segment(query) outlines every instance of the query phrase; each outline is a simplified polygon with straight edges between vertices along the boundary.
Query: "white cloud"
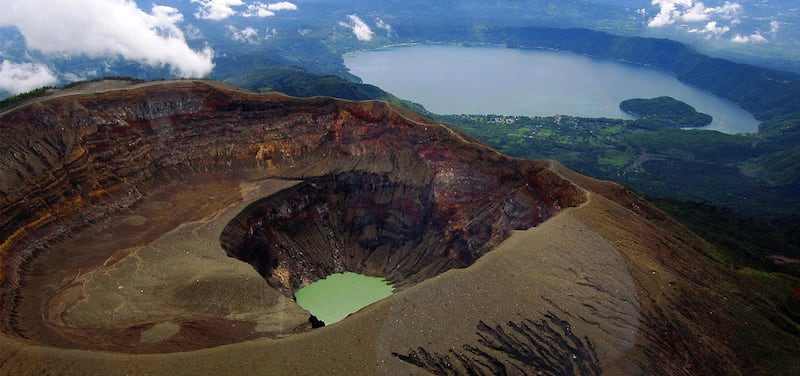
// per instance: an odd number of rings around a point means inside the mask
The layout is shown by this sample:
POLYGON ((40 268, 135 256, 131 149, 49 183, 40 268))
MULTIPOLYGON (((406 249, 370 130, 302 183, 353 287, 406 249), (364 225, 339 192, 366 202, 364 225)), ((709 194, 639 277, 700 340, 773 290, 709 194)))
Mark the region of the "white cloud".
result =
POLYGON ((259 1, 245 3, 243 0, 191 0, 192 3, 200 4, 195 16, 201 19, 220 20, 239 15, 243 17, 270 17, 275 15, 277 11, 294 10, 299 9, 294 3, 284 1, 275 3, 266 3, 259 1), (237 9, 242 7, 246 8, 242 10, 237 9))
POLYGON ((185 35, 187 40, 200 40, 204 38, 202 31, 196 26, 190 24, 185 27, 184 30, 185 35))
POLYGON ((63 73, 62 76, 65 81, 70 82, 83 81, 89 79, 89 77, 97 77, 97 73, 96 69, 91 71, 87 71, 86 74, 82 75, 75 73, 71 72, 63 73))
MULTIPOLYGON (((650 20, 648 24, 649 27, 661 27, 674 24, 680 17, 681 12, 677 9, 679 4, 685 8, 687 1, 675 0, 652 0, 651 5, 658 5, 660 9, 659 13, 650 20), (676 3, 680 2, 680 4, 676 3)), ((688 0, 689 4, 692 0, 688 0)))
POLYGON ((191 3, 196 3, 201 5, 195 14, 195 17, 202 19, 219 20, 227 18, 236 14, 234 8, 245 4, 240 0, 191 0, 191 3))
POLYGON ((207 75, 213 68, 213 52, 209 46, 197 52, 189 47, 182 31, 177 25, 184 20, 182 14, 175 8, 154 5, 149 13, 142 11, 132 0, 82 0, 60 1, 38 0, 6 0, 0 18, 0 26, 8 25, 16 26, 25 39, 28 47, 47 53, 70 55, 84 54, 93 57, 121 57, 153 66, 170 65, 178 75, 186 77, 198 77, 207 75))
POLYGON ((662 27, 674 24, 680 22, 694 23, 699 22, 707 22, 713 17, 718 17, 722 19, 735 19, 736 15, 741 11, 742 6, 737 2, 725 2, 722 6, 716 7, 707 7, 702 1, 688 0, 651 0, 651 4, 659 7, 659 13, 648 22, 648 27, 662 27))
POLYGON ((285 1, 281 2, 268 4, 267 8, 272 11, 291 10, 297 10, 298 8, 295 4, 288 2, 285 1))
POLYGON ((737 2, 727 2, 727 0, 723 6, 714 8, 710 8, 712 13, 718 14, 722 16, 723 18, 728 19, 734 19, 738 13, 742 10, 742 5, 737 2))
POLYGON ((259 31, 252 27, 246 27, 242 29, 238 29, 230 24, 227 28, 233 40, 236 41, 255 45, 259 44, 264 40, 269 39, 278 35, 277 29, 273 28, 268 28, 264 30, 264 35, 262 38, 259 31))
POLYGON ((750 35, 744 35, 736 34, 731 40, 732 42, 737 43, 767 43, 768 41, 759 31, 750 35))
POLYGON ((261 17, 261 18, 274 16, 275 12, 269 9, 268 4, 260 3, 250 4, 247 6, 247 10, 242 12, 241 15, 244 17, 261 17))
POLYGON ((770 33, 774 35, 775 34, 779 31, 781 24, 779 21, 774 20, 770 22, 770 33))
POLYGON ((0 65, 0 90, 15 94, 26 92, 40 87, 54 85, 58 80, 48 67, 42 64, 26 63, 15 63, 5 60, 0 65))
POLYGON ((691 33, 704 34, 709 38, 713 36, 718 37, 730 31, 730 27, 726 26, 718 26, 716 21, 710 21, 702 28, 691 29, 687 30, 691 33))
POLYGON ((376 26, 381 29, 385 30, 387 32, 387 36, 391 36, 392 32, 392 26, 384 21, 384 20, 380 18, 376 18, 376 26))
POLYGON ((680 20, 687 22, 699 22, 706 21, 710 18, 710 13, 702 2, 696 2, 687 9, 679 16, 680 20))
POLYGON ((238 29, 233 26, 229 25, 228 28, 229 32, 231 32, 233 40, 246 43, 252 44, 256 44, 260 43, 260 38, 258 30, 252 27, 247 27, 243 29, 238 29))
POLYGON ((371 41, 374 34, 367 24, 362 21, 357 15, 353 14, 348 16, 349 23, 343 22, 339 22, 340 25, 351 29, 358 40, 363 41, 371 41))

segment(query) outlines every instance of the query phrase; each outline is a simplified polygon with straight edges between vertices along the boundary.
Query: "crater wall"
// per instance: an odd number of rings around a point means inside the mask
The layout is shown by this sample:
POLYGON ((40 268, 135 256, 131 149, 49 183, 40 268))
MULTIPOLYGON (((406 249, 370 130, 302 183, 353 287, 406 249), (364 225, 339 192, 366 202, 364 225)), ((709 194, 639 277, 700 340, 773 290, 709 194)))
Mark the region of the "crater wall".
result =
POLYGON ((386 175, 362 172, 345 172, 306 179, 304 183, 252 204, 231 222, 222 235, 221 242, 228 254, 251 264, 275 287, 289 294, 306 284, 334 273, 349 271, 385 277, 398 287, 418 282, 452 268, 467 266, 508 236, 512 230, 533 227, 554 213, 556 209, 523 183, 507 186, 488 181, 484 190, 473 192, 470 204, 444 208, 436 201, 433 187, 428 184, 416 185, 394 180, 386 175))
POLYGON ((334 272, 348 270, 386 277, 399 286, 409 285, 455 267, 465 267, 507 237, 512 230, 533 227, 562 209, 584 201, 583 191, 546 167, 546 163, 511 159, 458 132, 382 102, 350 102, 324 98, 298 99, 276 94, 258 96, 200 80, 144 84, 117 91, 51 98, 3 114, 0 120, 0 274, 2 300, 0 331, 14 335, 16 291, 24 280, 26 262, 46 245, 70 237, 75 231, 135 205, 155 187, 180 184, 186 177, 209 172, 239 176, 242 180, 276 177, 304 180, 299 185, 251 204, 228 225, 219 241, 227 253, 253 265, 270 284, 290 296, 297 287, 334 272))

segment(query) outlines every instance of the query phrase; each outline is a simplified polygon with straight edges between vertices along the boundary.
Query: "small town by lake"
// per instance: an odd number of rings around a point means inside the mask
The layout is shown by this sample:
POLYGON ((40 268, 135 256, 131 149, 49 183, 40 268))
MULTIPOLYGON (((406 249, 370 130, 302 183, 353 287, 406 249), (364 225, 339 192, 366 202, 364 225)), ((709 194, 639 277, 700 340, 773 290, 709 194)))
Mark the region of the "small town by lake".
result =
POLYGON ((432 112, 440 114, 485 114, 539 116, 564 115, 632 119, 629 115, 619 109, 620 102, 627 99, 669 96, 694 106, 696 110, 713 116, 713 122, 706 128, 727 133, 755 133, 758 129, 758 121, 749 113, 731 102, 699 89, 682 83, 670 74, 646 67, 556 51, 511 49, 500 47, 469 47, 450 45, 411 45, 348 53, 343 59, 349 71, 367 83, 378 86, 401 98, 420 103, 432 112))

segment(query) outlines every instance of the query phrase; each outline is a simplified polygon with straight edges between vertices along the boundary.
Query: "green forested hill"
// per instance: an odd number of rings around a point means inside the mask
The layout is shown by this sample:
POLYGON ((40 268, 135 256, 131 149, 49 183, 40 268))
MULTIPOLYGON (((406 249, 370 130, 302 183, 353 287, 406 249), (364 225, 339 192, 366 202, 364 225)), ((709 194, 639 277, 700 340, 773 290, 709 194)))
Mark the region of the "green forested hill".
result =
POLYGON ((632 125, 644 128, 675 127, 703 127, 712 123, 712 117, 707 114, 697 112, 695 108, 686 103, 667 96, 648 99, 638 98, 626 100, 620 103, 620 110, 639 117, 632 125))
POLYGON ((226 76, 225 81, 232 84, 258 92, 280 92, 288 95, 300 97, 327 96, 351 100, 382 100, 400 105, 420 113, 428 113, 422 106, 399 98, 383 90, 376 86, 347 80, 331 74, 322 75, 311 73, 304 69, 297 66, 279 65, 265 66, 255 69, 233 73, 226 76))

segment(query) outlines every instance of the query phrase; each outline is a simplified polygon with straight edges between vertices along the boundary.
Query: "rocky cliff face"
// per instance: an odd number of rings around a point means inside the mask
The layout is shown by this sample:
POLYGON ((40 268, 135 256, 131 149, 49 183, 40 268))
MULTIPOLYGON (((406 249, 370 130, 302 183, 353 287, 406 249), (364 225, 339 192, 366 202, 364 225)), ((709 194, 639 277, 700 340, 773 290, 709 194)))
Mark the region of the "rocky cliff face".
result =
POLYGON ((230 255, 250 263, 274 286, 289 293, 310 282, 334 273, 352 271, 383 276, 399 287, 418 282, 452 268, 465 267, 508 237, 511 231, 531 228, 557 212, 559 203, 548 202, 537 192, 534 174, 506 178, 515 183, 503 184, 479 171, 464 171, 458 187, 443 187, 428 183, 413 185, 380 174, 359 172, 349 172, 307 179, 302 184, 253 204, 233 220, 222 235, 222 245, 230 255))

